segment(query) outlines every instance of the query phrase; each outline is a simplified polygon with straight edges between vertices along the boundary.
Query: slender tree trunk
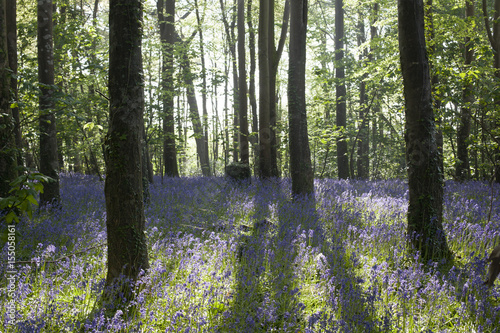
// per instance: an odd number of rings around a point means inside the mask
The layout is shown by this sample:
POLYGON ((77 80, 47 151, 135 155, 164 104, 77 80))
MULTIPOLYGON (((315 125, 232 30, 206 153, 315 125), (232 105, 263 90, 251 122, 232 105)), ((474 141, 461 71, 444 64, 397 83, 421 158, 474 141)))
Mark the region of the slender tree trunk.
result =
POLYGON ((431 75, 431 92, 433 104, 433 108, 435 116, 437 128, 436 136, 436 140, 438 148, 440 161, 439 160, 440 169, 444 171, 443 150, 443 145, 444 143, 443 138, 442 125, 441 102, 441 97, 438 89, 438 85, 440 80, 439 76, 435 68, 434 61, 436 57, 435 37, 433 15, 433 0, 427 0, 425 16, 424 20, 427 19, 425 33, 426 31, 427 49, 429 56, 429 63, 431 75))
POLYGON ((335 0, 335 62, 337 83, 336 88, 336 126, 341 132, 340 136, 337 140, 337 152, 338 174, 339 179, 347 179, 349 176, 349 168, 347 143, 345 134, 346 126, 346 99, 345 72, 343 61, 344 61, 344 17, 343 0, 335 0))
POLYGON ((52 0, 40 0, 37 7, 38 15, 38 36, 37 40, 38 52, 38 71, 41 93, 39 98, 40 110, 39 122, 40 132, 40 172, 47 176, 51 177, 54 181, 49 182, 44 185, 44 191, 40 196, 40 201, 42 205, 59 201, 58 150, 57 152, 56 119, 54 113, 53 91, 54 87, 54 60, 53 45, 52 0))
MULTIPOLYGON (((369 179, 369 122, 367 118, 368 116, 369 110, 367 98, 366 84, 367 74, 364 74, 360 83, 359 102, 360 106, 359 115, 359 134, 357 154, 357 177, 361 179, 369 179)), ((358 46, 360 46, 366 42, 364 24, 364 17, 359 12, 359 20, 358 27, 359 25, 358 46)), ((368 56, 366 49, 360 54, 360 61, 362 67, 368 56)))
POLYGON ((247 7, 247 21, 249 37, 250 62, 249 85, 249 97, 251 109, 252 117, 252 135, 249 136, 249 140, 251 143, 253 148, 254 162, 254 174, 258 174, 258 165, 259 147, 258 143, 259 139, 258 134, 258 127, 257 104, 256 95, 255 80, 256 64, 255 41, 255 34, 252 21, 252 0, 248 0, 247 7))
POLYGON ((404 86, 406 127, 406 156, 408 168, 409 198, 407 235, 413 249, 420 251, 422 257, 425 262, 429 259, 436 258, 447 258, 451 256, 442 225, 443 193, 443 181, 440 166, 440 158, 436 138, 435 119, 432 105, 430 72, 425 45, 423 0, 398 0, 398 9, 399 45, 404 86))
POLYGON ((144 100, 141 47, 142 31, 142 0, 110 0, 109 25, 109 85, 110 107, 109 116, 110 122, 104 145, 106 166, 105 193, 107 217, 108 255, 106 286, 111 286, 119 282, 117 290, 105 289, 103 294, 104 302, 110 301, 115 293, 123 292, 127 301, 133 297, 128 281, 118 279, 122 274, 132 281, 136 280, 140 272, 149 268, 148 255, 144 231, 145 225, 143 195, 142 152, 143 118, 144 100))
POLYGON ((234 114, 233 121, 233 161, 236 162, 238 161, 238 144, 239 108, 238 101, 239 103, 239 93, 238 88, 239 86, 237 66, 236 43, 234 34, 234 30, 235 20, 233 19, 230 25, 226 17, 224 1, 220 0, 222 16, 223 21, 227 37, 232 62, 233 72, 232 70, 233 86, 233 110, 234 114))
POLYGON ((308 6, 307 0, 293 0, 291 5, 290 40, 288 88, 289 114, 290 165, 290 170, 292 182, 292 193, 296 195, 313 193, 314 189, 314 178, 312 169, 307 128, 307 121, 305 91, 306 39, 307 26, 308 6))
POLYGON ((176 38, 182 45, 182 56, 181 65, 183 72, 183 79, 186 85, 187 100, 189 105, 189 115, 191 119, 197 148, 197 151, 203 176, 211 176, 210 166, 208 152, 208 147, 205 143, 202 123, 199 115, 199 111, 194 88, 193 75, 191 71, 190 62, 187 52, 187 47, 186 43, 182 41, 177 34, 176 38))
POLYGON ((276 130, 277 126, 277 108, 276 83, 278 67, 284 46, 288 29, 290 13, 290 4, 289 0, 286 0, 285 3, 281 28, 280 39, 277 46, 275 46, 275 36, 274 32, 275 22, 275 16, 274 1, 269 1, 269 11, 268 30, 269 34, 268 43, 269 60, 270 92, 270 103, 269 112, 271 136, 271 162, 272 174, 275 178, 280 176, 280 171, 278 167, 278 138, 276 130))
POLYGON ((8 197, 10 188, 9 183, 17 177, 16 165, 17 167, 14 125, 14 120, 12 116, 12 112, 10 106, 10 85, 11 77, 9 73, 9 65, 6 18, 7 14, 5 0, 0 0, 0 197, 8 197))
MULTIPOLYGON (((470 170, 468 146, 468 139, 470 134, 471 124, 471 105, 474 100, 473 85, 469 78, 466 78, 467 81, 464 86, 462 94, 463 98, 463 104, 460 111, 460 120, 457 133, 457 159, 455 176, 457 180, 466 180, 471 178, 470 170)), ((465 39, 465 59, 464 64, 466 69, 469 67, 473 60, 474 56, 474 51, 471 38, 468 35, 465 39)), ((474 20, 474 2, 469 0, 465 0, 466 10, 466 20, 474 20)))
POLYGON ((229 60, 225 57, 225 66, 224 97, 224 132, 225 140, 223 140, 224 156, 224 166, 227 166, 229 162, 229 126, 228 103, 228 99, 229 91, 228 87, 229 79, 229 66, 228 64, 229 60))
MULTIPOLYGON (((374 45, 376 44, 375 40, 378 34, 376 25, 378 18, 379 4, 374 2, 371 12, 370 36, 371 44, 370 51, 368 55, 368 59, 370 63, 373 63, 377 57, 375 53, 375 49, 374 45)), ((371 138, 372 136, 371 144, 372 148, 371 151, 375 153, 377 152, 378 145, 377 142, 377 123, 380 111, 379 101, 375 100, 372 109, 372 125, 371 138)), ((373 172, 368 171, 368 175, 372 177, 375 175, 376 168, 372 167, 373 172)), ((374 93, 378 87, 373 87, 374 93)), ((369 159, 369 170, 371 166, 369 159)), ((378 163, 377 162, 374 158, 374 163, 378 163)), ((368 147, 368 153, 371 150, 368 147)))
POLYGON ((174 112, 174 99, 175 91, 173 75, 174 69, 174 51, 176 38, 175 33, 174 21, 175 17, 175 0, 157 0, 157 7, 160 29, 160 38, 162 45, 162 63, 161 84, 162 90, 161 94, 163 102, 163 132, 164 136, 163 149, 163 157, 165 169, 165 175, 172 177, 178 177, 179 173, 177 161, 177 155, 174 112))
POLYGON ((249 164, 249 156, 248 133, 247 94, 246 71, 245 41, 245 15, 244 11, 245 7, 245 0, 238 0, 237 24, 238 36, 238 50, 239 84, 239 111, 240 153, 241 162, 244 163, 249 164))
POLYGON ((203 133, 204 149, 209 159, 208 138, 208 121, 207 98, 207 93, 206 72, 205 57, 204 44, 202 24, 203 24, 199 13, 198 2, 199 1, 195 0, 195 9, 197 20, 198 29, 198 33, 200 38, 200 53, 201 67, 202 87, 201 91, 202 97, 202 102, 203 124, 203 133))
POLYGON ((267 178, 272 176, 271 148, 272 138, 272 131, 270 127, 270 107, 271 103, 270 88, 270 77, 269 32, 269 0, 260 0, 259 23, 258 43, 259 53, 259 137, 260 143, 259 154, 259 176, 263 178, 267 178))
MULTIPOLYGON (((16 0, 6 0, 6 15, 7 37, 7 43, 9 67, 13 74, 10 81, 10 88, 12 97, 15 102, 18 102, 18 88, 17 77, 16 79, 18 65, 17 54, 17 30, 16 21, 17 13, 16 0)), ((22 150, 22 139, 20 123, 19 108, 16 106, 11 109, 14 122, 14 128, 15 144, 17 151, 17 165, 21 166, 23 165, 22 150)))
MULTIPOLYGON (((486 30, 488 38, 494 54, 494 60, 493 67, 495 70, 495 78, 500 81, 500 0, 495 0, 494 4, 493 23, 493 32, 491 31, 490 26, 490 22, 487 11, 487 4, 486 0, 482 0, 482 7, 483 11, 486 30)), ((495 182, 500 183, 500 147, 497 147, 494 151, 494 168, 495 182)), ((500 121, 497 119, 493 119, 494 126, 500 127, 500 121)), ((500 109, 500 101, 495 101, 495 106, 500 109)), ((496 143, 499 144, 498 140, 496 143)))

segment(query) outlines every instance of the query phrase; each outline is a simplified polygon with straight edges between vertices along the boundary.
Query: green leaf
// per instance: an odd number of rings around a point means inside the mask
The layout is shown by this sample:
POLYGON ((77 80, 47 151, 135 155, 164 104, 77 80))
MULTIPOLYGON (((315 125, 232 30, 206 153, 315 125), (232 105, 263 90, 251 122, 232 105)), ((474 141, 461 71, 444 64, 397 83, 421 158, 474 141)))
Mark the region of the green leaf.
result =
POLYGON ((10 212, 5 216, 6 222, 7 224, 11 224, 14 219, 17 223, 19 220, 17 216, 14 211, 12 211, 10 212))
POLYGON ((38 206, 38 202, 37 201, 34 197, 33 195, 30 195, 26 197, 26 200, 32 203, 33 204, 38 206))

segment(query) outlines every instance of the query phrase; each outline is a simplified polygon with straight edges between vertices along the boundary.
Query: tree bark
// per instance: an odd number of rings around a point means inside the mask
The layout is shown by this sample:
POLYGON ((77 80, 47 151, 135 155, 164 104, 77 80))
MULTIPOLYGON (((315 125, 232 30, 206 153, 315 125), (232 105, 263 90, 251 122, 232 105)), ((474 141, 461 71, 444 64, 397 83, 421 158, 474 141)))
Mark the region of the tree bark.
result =
POLYGON ((285 1, 281 30, 280 39, 277 46, 275 44, 275 36, 274 32, 275 22, 275 10, 274 1, 269 1, 269 11, 268 28, 269 36, 268 41, 269 45, 268 48, 269 56, 270 96, 269 119, 270 117, 271 145, 271 165, 273 177, 280 177, 280 171, 278 167, 278 138, 276 130, 277 126, 277 114, 276 110, 277 106, 276 87, 276 83, 278 67, 284 47, 285 42, 288 29, 290 13, 290 4, 289 0, 285 1))
POLYGON ((290 166, 291 177, 292 181, 292 193, 295 195, 308 194, 312 194, 314 190, 314 178, 312 169, 307 127, 306 103, 305 94, 306 42, 308 8, 308 4, 307 0, 294 0, 291 4, 290 24, 289 59, 288 91, 289 113, 290 166))
POLYGON ((431 93, 437 129, 436 136, 436 140, 440 159, 439 166, 442 171, 444 170, 443 151, 444 140, 443 136, 442 127, 441 100, 440 94, 438 90, 438 86, 440 79, 438 74, 434 67, 435 67, 434 61, 436 58, 436 48, 433 15, 433 0, 427 0, 425 5, 426 9, 423 23, 427 25, 425 31, 428 44, 427 50, 429 55, 429 64, 431 76, 431 93), (426 19, 428 23, 424 23, 426 19))
POLYGON ((268 178, 272 176, 271 150, 272 134, 270 126, 270 77, 269 35, 269 0, 260 0, 259 22, 258 41, 259 73, 259 138, 260 142, 259 155, 259 176, 263 178, 268 178))
POLYGON ((0 0, 0 197, 8 197, 10 188, 9 183, 17 177, 16 165, 17 167, 16 154, 16 149, 14 131, 15 126, 10 105, 10 87, 11 76, 9 72, 9 65, 6 18, 7 14, 5 0, 0 0))
MULTIPOLYGON (((6 15, 7 37, 7 43, 9 67, 13 74, 10 81, 10 89, 14 102, 18 103, 18 95, 17 70, 18 66, 17 47, 17 28, 16 24, 17 18, 17 11, 16 0, 6 0, 6 15)), ((20 123, 19 107, 17 106, 11 108, 14 123, 14 128, 15 144, 17 151, 17 166, 23 166, 22 149, 22 137, 20 123)))
POLYGON ((443 179, 440 167, 440 158, 436 140, 435 118, 432 106, 430 72, 425 43, 423 0, 398 0, 398 24, 400 57, 404 88, 406 127, 406 154, 408 173, 409 199, 407 236, 413 250, 420 250, 421 257, 425 262, 429 259, 436 258, 447 258, 451 257, 442 225, 443 201, 443 179))
POLYGON ((250 64, 249 83, 249 98, 252 116, 252 135, 249 136, 249 141, 252 143, 254 159, 254 173, 258 174, 259 166, 258 158, 259 154, 259 147, 258 143, 259 139, 258 134, 258 127, 257 104, 255 84, 256 61, 255 44, 255 34, 252 21, 252 0, 248 0, 247 7, 247 21, 249 37, 250 64))
POLYGON ((341 131, 339 138, 337 140, 337 153, 338 175, 339 179, 347 179, 349 175, 348 153, 346 137, 345 138, 346 122, 346 94, 344 61, 344 19, 343 0, 335 0, 335 62, 337 83, 336 86, 336 123, 337 129, 341 131))
MULTIPOLYGON (((367 98, 366 84, 367 74, 365 73, 362 77, 360 82, 359 103, 360 110, 359 111, 359 134, 357 154, 357 178, 364 179, 369 179, 369 122, 367 118, 368 116, 369 110, 367 98)), ((364 24, 364 16, 359 13, 359 20, 358 25, 359 29, 358 40, 358 46, 360 46, 366 42, 364 24)), ((360 60, 361 66, 365 66, 364 62, 368 57, 366 49, 360 54, 360 60)))
POLYGON ((240 137, 239 141, 240 147, 240 159, 242 163, 249 164, 248 123, 247 93, 246 72, 245 41, 245 15, 244 11, 245 7, 245 0, 238 0, 237 24, 238 36, 238 51, 239 83, 239 127, 240 137))
MULTIPOLYGON (((470 169, 468 147, 468 140, 471 128, 471 105, 474 101, 473 86, 470 80, 470 78, 466 77, 467 82, 466 82, 462 92, 463 100, 463 104, 460 111, 460 119, 457 134, 457 159, 455 176, 457 180, 462 181, 470 179, 471 174, 470 169)), ((474 57, 474 51, 471 37, 467 36, 465 39, 464 65, 466 70, 470 67, 474 57)), ((466 19, 470 20, 474 19, 474 2, 469 0, 465 0, 466 10, 466 19)))
MULTIPOLYGON (((495 0, 494 4, 495 8, 493 20, 493 37, 495 46, 494 51, 494 61, 495 75, 497 80, 500 80, 500 0, 495 0)), ((500 184, 500 144, 497 140, 497 146, 495 150, 494 162, 495 164, 495 182, 500 184)), ((497 115, 497 118, 493 120, 495 128, 500 128, 500 121, 497 115)), ((496 107, 500 109, 500 101, 496 100, 496 107)))
POLYGON ((205 62, 205 56, 203 35, 202 22, 199 13, 198 2, 199 1, 195 0, 195 9, 197 20, 198 29, 198 33, 200 38, 200 53, 201 67, 202 87, 201 91, 202 99, 203 128, 204 151, 205 149, 207 156, 209 160, 208 137, 208 121, 207 98, 206 67, 205 62))
MULTIPOLYGON (((493 67, 495 70, 495 76, 497 80, 500 80, 500 0, 495 0, 494 4, 493 25, 493 32, 491 31, 490 26, 490 22, 487 11, 487 5, 486 0, 482 0, 482 6, 486 30, 488 38, 494 54, 494 60, 493 67)), ((497 147, 494 151, 494 163, 495 171, 494 169, 495 182, 500 183, 500 147, 497 147)), ((499 127, 500 120, 496 119, 493 119, 494 126, 499 127)), ((496 108, 500 108, 500 102, 496 100, 495 104, 496 108)))
POLYGON ((176 40, 174 23, 175 15, 175 0, 157 0, 157 7, 160 29, 160 38, 162 45, 162 67, 161 80, 163 107, 163 132, 164 136, 163 149, 163 155, 165 175, 172 177, 179 177, 177 158, 174 111, 174 100, 175 90, 173 76, 174 69, 173 65, 174 61, 174 49, 176 40))
POLYGON ((58 156, 56 130, 56 119, 54 113, 54 103, 53 99, 54 85, 54 64, 53 39, 52 0, 40 0, 37 7, 38 17, 38 35, 37 39, 38 55, 38 72, 41 94, 39 98, 40 116, 39 115, 40 138, 40 172, 54 180, 44 184, 44 191, 40 196, 40 202, 42 205, 50 203, 55 203, 59 201, 59 195, 58 156))
MULTIPOLYGON (((107 218, 108 256, 106 285, 111 286, 119 282, 118 291, 124 292, 126 299, 130 300, 132 296, 129 283, 118 278, 122 275, 134 282, 141 271, 149 268, 148 255, 144 231, 145 225, 143 194, 142 153, 143 118, 144 100, 141 47, 142 31, 142 0, 111 0, 109 16, 109 93, 110 99, 109 126, 104 145, 106 166, 105 193, 107 218)), ((109 300, 111 296, 107 288, 103 295, 105 300, 109 300)))
POLYGON ((236 162, 238 161, 238 143, 239 105, 238 106, 239 98, 239 93, 238 89, 239 85, 237 67, 236 44, 234 33, 234 24, 235 20, 233 20, 230 27, 229 23, 226 18, 224 1, 220 0, 222 16, 223 21, 227 37, 232 62, 233 72, 233 109, 234 113, 233 122, 233 161, 236 162))

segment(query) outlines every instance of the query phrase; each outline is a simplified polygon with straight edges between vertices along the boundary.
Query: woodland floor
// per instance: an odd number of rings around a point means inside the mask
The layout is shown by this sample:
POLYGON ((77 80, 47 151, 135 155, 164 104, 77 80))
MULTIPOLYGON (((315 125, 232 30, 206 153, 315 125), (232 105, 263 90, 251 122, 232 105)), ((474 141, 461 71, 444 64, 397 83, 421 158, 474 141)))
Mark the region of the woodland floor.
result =
MULTIPOLYGON (((98 310, 89 318, 103 289, 106 269, 106 217, 102 182, 91 176, 61 175, 61 208, 50 213, 40 212, 30 220, 25 218, 17 225, 16 254, 17 266, 15 294, 11 297, 7 294, 6 259, 1 264, 0 314, 7 332, 366 332, 500 332, 500 282, 488 291, 482 284, 485 278, 487 253, 500 241, 500 187, 481 182, 459 183, 448 181, 445 187, 444 228, 455 259, 452 263, 421 263, 418 258, 408 257, 405 245, 405 233, 408 190, 405 180, 361 181, 315 180, 315 200, 291 201, 290 180, 274 180, 237 184, 222 178, 156 178, 149 190, 149 201, 145 209, 150 268, 139 280, 133 305, 136 311, 118 312, 110 319, 98 310), (16 303, 16 325, 7 326, 6 302, 11 299, 16 303)), ((0 256, 7 258, 6 245, 0 256)))

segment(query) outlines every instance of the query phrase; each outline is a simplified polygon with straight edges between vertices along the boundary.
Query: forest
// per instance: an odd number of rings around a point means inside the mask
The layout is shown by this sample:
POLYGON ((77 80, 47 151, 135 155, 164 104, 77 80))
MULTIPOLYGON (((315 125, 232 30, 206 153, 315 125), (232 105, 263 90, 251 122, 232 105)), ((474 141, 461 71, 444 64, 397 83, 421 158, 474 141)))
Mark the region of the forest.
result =
POLYGON ((5 332, 497 332, 500 326, 500 201, 500 0, 213 0, 0 0, 0 287, 1 319, 5 332))

